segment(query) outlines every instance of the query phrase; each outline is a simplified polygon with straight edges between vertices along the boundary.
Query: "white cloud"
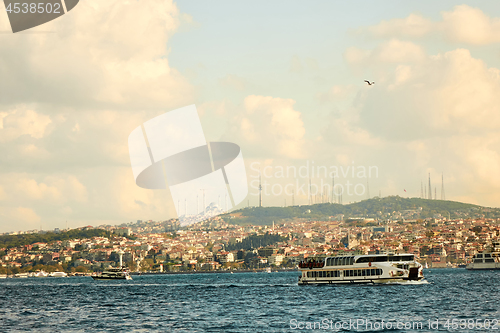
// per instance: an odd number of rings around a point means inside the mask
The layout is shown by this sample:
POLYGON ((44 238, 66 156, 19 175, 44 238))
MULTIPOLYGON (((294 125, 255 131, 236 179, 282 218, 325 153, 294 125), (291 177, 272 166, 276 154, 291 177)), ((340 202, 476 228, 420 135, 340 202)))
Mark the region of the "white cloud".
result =
POLYGON ((26 207, 19 206, 17 207, 0 207, 0 219, 2 223, 0 227, 3 231, 23 230, 34 229, 38 229, 40 225, 41 218, 36 213, 33 209, 26 207))
POLYGON ((122 107, 136 107, 143 108, 176 106, 189 103, 193 93, 191 85, 174 69, 170 67, 167 57, 168 53, 167 45, 168 39, 179 27, 179 12, 174 2, 156 0, 145 3, 133 1, 116 1, 82 1, 73 11, 62 17, 43 25, 39 29, 56 31, 52 34, 42 34, 8 35, 3 37, 0 52, 0 76, 10 78, 1 81, 0 88, 6 98, 2 99, 2 103, 32 102, 47 102, 59 105, 102 106, 118 105, 122 107))
POLYGON ((466 5, 459 5, 454 7, 454 10, 450 12, 443 12, 442 14, 443 20, 440 27, 447 37, 451 40, 457 42, 480 45, 495 43, 500 42, 500 18, 491 18, 484 13, 481 9, 470 7, 466 5))
POLYGON ((469 5, 457 5, 450 11, 445 11, 441 12, 442 20, 434 22, 418 14, 413 13, 404 19, 398 18, 380 22, 379 24, 360 30, 378 38, 421 38, 433 35, 439 35, 448 40, 454 42, 476 45, 482 45, 496 43, 500 42, 500 18, 492 18, 485 14, 481 9, 468 6, 469 5))
POLYGON ((42 139, 46 134, 48 125, 52 123, 52 121, 48 115, 41 114, 22 106, 17 109, 7 111, 0 114, 0 142, 7 142, 16 139, 23 135, 28 135, 35 139, 42 139))
POLYGON ((398 40, 399 39, 392 39, 378 45, 374 50, 365 50, 354 47, 349 47, 344 53, 344 59, 350 64, 356 66, 364 66, 397 63, 410 63, 422 61, 425 57, 425 53, 422 47, 411 42, 398 40))
POLYGON ((368 27, 368 32, 377 37, 384 37, 388 36, 399 37, 421 37, 431 32, 434 26, 433 22, 417 14, 412 13, 406 18, 402 19, 398 18, 386 21, 385 20, 374 26, 368 27))
POLYGON ((250 95, 244 99, 242 112, 231 120, 228 134, 232 141, 239 143, 244 148, 245 156, 256 154, 263 156, 272 156, 298 158, 305 156, 304 145, 304 139, 305 131, 301 113, 294 109, 295 100, 290 99, 286 99, 264 96, 250 95))
POLYGON ((43 180, 38 181, 27 174, 19 173, 6 173, 1 175, 0 180, 3 188, 9 188, 9 196, 3 200, 13 203, 22 201, 23 203, 32 202, 40 202, 44 204, 51 204, 58 205, 70 202, 85 203, 88 199, 88 193, 86 188, 74 175, 58 176, 46 176, 43 180))
POLYGON ((236 75, 230 74, 229 74, 224 77, 220 79, 219 78, 219 82, 223 87, 228 87, 241 91, 245 90, 247 83, 245 79, 236 75))

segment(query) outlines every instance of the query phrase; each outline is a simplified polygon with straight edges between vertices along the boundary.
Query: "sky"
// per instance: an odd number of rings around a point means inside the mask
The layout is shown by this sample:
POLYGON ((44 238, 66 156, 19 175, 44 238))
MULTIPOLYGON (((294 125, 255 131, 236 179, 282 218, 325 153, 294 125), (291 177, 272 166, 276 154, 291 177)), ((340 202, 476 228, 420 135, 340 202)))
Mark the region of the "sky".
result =
POLYGON ((177 216, 169 190, 150 190, 137 187, 131 168, 127 140, 131 131, 153 117, 195 103, 207 141, 228 141, 239 145, 245 161, 250 194, 237 208, 258 205, 258 183, 261 176, 264 206, 295 205, 339 200, 341 188, 343 204, 378 196, 420 197, 424 186, 427 194, 430 173, 432 194, 440 198, 443 178, 446 199, 496 207, 500 207, 500 4, 496 1, 469 2, 331 1, 300 2, 296 1, 152 1, 85 0, 64 16, 28 31, 12 34, 4 6, 0 6, 0 232, 113 224, 142 220, 164 220, 177 216), (331 193, 332 176, 337 185, 334 197, 331 193))

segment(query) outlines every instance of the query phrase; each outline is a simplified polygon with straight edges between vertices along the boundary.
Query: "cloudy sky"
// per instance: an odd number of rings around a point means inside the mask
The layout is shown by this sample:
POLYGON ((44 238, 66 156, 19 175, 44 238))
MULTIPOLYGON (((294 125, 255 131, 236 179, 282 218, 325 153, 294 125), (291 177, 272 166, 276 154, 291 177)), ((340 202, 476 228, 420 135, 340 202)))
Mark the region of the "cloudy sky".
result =
POLYGON ((430 172, 433 192, 441 198, 441 174, 444 179, 446 199, 500 207, 500 4, 496 1, 469 2, 441 1, 402 2, 398 1, 317 1, 313 2, 265 1, 244 2, 84 0, 69 13, 47 24, 12 35, 5 10, 0 4, 0 232, 107 224, 176 217, 169 190, 146 190, 136 186, 130 165, 127 141, 130 132, 145 121, 170 110, 195 103, 208 141, 229 141, 239 144, 246 162, 250 194, 239 207, 257 204, 256 180, 260 169, 267 191, 263 200, 265 206, 292 204, 292 195, 295 204, 308 204, 309 196, 301 192, 310 180, 312 185, 331 184, 331 172, 336 172, 335 183, 345 186, 343 203, 358 201, 381 194, 419 197, 430 172), (328 175, 311 175, 311 166, 328 168, 328 175), (309 166, 309 173, 295 176, 292 171, 309 166), (347 193, 347 182, 358 186, 357 193, 347 193), (363 80, 375 81, 370 87, 363 80))

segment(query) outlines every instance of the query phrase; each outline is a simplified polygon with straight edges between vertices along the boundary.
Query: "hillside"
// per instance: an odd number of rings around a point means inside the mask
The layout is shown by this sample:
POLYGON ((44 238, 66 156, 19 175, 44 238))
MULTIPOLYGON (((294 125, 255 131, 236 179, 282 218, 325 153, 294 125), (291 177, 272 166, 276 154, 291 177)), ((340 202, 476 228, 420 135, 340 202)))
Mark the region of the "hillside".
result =
POLYGON ((500 218, 500 209, 484 207, 460 202, 441 200, 432 200, 416 198, 404 198, 396 196, 382 198, 378 197, 344 205, 327 203, 321 204, 286 207, 256 207, 246 208, 226 214, 224 218, 234 224, 245 225, 249 224, 260 225, 271 225, 273 221, 277 222, 289 219, 327 220, 340 214, 344 214, 344 219, 351 217, 360 217, 384 219, 397 219, 402 218, 423 219, 435 216, 439 214, 445 217, 456 218, 500 218))

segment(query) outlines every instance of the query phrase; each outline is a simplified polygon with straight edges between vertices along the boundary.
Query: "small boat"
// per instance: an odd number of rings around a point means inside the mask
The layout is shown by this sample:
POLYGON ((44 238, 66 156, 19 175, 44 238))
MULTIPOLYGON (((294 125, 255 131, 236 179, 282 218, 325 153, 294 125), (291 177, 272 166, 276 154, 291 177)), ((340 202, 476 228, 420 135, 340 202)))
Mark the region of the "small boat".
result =
POLYGON ((67 273, 58 271, 56 271, 51 273, 48 275, 51 277, 67 277, 67 273))
POLYGON ((28 273, 18 273, 14 275, 16 278, 28 278, 28 273))
POLYGON ((267 273, 271 273, 272 272, 271 267, 267 267, 266 270, 267 273))
POLYGON ((7 278, 7 274, 0 274, 0 279, 6 279, 7 278))
POLYGON ((32 276, 37 277, 47 277, 50 275, 42 270, 37 272, 32 276))
POLYGON ((101 273, 95 275, 91 275, 94 280, 132 280, 131 276, 130 275, 129 269, 125 267, 109 267, 109 268, 105 270, 101 273))
POLYGON ((494 241, 491 246, 491 250, 480 253, 476 253, 473 257, 468 260, 468 264, 466 266, 466 270, 496 270, 500 269, 500 242, 494 241))

